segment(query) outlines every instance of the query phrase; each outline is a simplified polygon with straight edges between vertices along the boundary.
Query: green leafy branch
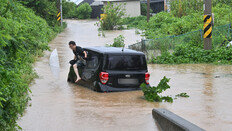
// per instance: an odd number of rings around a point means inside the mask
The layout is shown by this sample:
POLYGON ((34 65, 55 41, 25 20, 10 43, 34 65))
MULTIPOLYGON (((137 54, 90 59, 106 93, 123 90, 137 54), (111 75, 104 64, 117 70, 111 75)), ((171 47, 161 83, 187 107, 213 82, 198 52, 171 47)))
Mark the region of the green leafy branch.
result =
MULTIPOLYGON (((147 86, 144 82, 141 86, 142 90, 144 94, 145 99, 152 102, 154 101, 157 102, 163 102, 161 101, 171 102, 171 103, 173 102, 173 98, 170 96, 162 96, 159 94, 170 88, 170 85, 169 87, 168 83, 170 80, 170 78, 166 78, 166 76, 164 76, 162 80, 159 82, 158 86, 147 86)), ((186 94, 188 93, 181 93, 175 96, 178 97, 188 97, 190 96, 186 94)))

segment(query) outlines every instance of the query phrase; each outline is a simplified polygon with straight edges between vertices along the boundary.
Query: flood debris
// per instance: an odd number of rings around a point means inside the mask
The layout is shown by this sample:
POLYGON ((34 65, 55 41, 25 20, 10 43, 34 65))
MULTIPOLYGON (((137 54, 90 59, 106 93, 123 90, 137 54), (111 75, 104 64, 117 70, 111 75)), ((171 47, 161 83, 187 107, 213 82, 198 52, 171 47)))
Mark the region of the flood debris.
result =
POLYGON ((50 67, 52 73, 55 78, 59 78, 60 67, 59 63, 59 59, 57 51, 57 49, 54 49, 51 54, 50 57, 49 61, 50 67))

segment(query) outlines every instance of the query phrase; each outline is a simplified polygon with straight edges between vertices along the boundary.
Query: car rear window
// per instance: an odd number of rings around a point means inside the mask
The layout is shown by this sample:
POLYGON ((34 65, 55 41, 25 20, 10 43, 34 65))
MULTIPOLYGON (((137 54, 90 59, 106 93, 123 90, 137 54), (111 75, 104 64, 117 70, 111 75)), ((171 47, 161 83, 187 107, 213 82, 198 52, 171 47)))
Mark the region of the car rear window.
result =
POLYGON ((109 55, 107 61, 107 66, 106 66, 108 70, 146 70, 147 68, 145 57, 146 56, 140 55, 109 55))

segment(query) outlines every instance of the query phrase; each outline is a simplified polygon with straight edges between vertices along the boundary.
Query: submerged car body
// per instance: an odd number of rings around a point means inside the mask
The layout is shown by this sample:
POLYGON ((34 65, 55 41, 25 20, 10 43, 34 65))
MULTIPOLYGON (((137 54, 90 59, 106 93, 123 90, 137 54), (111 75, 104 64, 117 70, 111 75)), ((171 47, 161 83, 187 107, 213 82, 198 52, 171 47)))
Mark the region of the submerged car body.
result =
MULTIPOLYGON (((78 84, 88 87, 96 91, 102 92, 119 91, 123 91, 136 90, 140 89, 140 85, 143 83, 149 84, 149 78, 150 76, 148 72, 146 60, 144 53, 132 50, 113 47, 88 47, 83 49, 88 52, 88 56, 86 60, 86 65, 82 67, 78 68, 79 69, 79 73, 82 79, 78 84)), ((71 65, 68 80, 69 82, 75 82, 76 76, 71 65)))

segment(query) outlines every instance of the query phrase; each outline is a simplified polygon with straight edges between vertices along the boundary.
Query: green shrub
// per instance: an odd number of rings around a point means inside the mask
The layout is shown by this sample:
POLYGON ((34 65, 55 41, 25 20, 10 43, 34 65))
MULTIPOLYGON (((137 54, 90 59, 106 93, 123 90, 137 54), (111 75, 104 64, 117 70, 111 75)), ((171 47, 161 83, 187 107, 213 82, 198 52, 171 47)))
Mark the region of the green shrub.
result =
POLYGON ((123 4, 115 4, 108 2, 107 5, 104 6, 102 10, 104 11, 105 17, 100 20, 97 24, 99 26, 100 30, 112 30, 116 28, 116 26, 119 26, 119 28, 122 24, 122 18, 125 14, 125 7, 124 9, 123 4))
POLYGON ((146 16, 141 16, 143 15, 136 17, 127 17, 122 19, 122 23, 123 25, 127 25, 129 28, 132 27, 140 29, 144 29, 144 26, 145 28, 147 23, 146 20, 147 20, 146 16))
POLYGON ((84 3, 80 5, 77 9, 77 18, 80 19, 86 19, 90 18, 92 10, 91 6, 87 3, 84 3))
POLYGON ((215 6, 219 4, 222 4, 227 5, 231 7, 232 5, 232 1, 230 0, 212 0, 213 7, 214 6, 215 6))
POLYGON ((202 46, 200 47, 194 46, 190 44, 185 44, 187 45, 181 45, 177 46, 173 53, 166 52, 161 54, 161 56, 157 56, 159 57, 152 59, 153 63, 164 64, 172 64, 191 63, 206 63, 225 64, 232 64, 232 47, 226 48, 225 46, 216 48, 214 48, 211 50, 204 50, 202 46))
POLYGON ((44 19, 36 15, 32 9, 25 8, 23 5, 16 1, 1 0, 0 9, 0 73, 0 130, 15 130, 21 127, 18 127, 16 121, 20 115, 22 115, 26 107, 27 103, 30 99, 29 94, 30 91, 29 86, 30 82, 36 77, 36 75, 32 67, 32 63, 36 60, 36 56, 41 56, 43 50, 48 49, 48 43, 56 34, 53 29, 60 30, 62 29, 55 26, 56 27, 51 28, 44 19))
POLYGON ((124 41, 125 41, 125 37, 121 35, 117 36, 119 37, 114 38, 114 43, 110 45, 106 45, 108 46, 113 47, 124 47, 125 46, 124 41))
POLYGON ((228 24, 232 22, 232 10, 231 6, 224 4, 217 4, 214 8, 213 6, 214 20, 214 26, 218 26, 228 24))
POLYGON ((171 7, 170 5, 171 12, 172 14, 177 17, 181 17, 184 16, 189 15, 195 12, 202 12, 203 10, 203 1, 201 0, 174 0, 170 1, 170 3, 171 7))

